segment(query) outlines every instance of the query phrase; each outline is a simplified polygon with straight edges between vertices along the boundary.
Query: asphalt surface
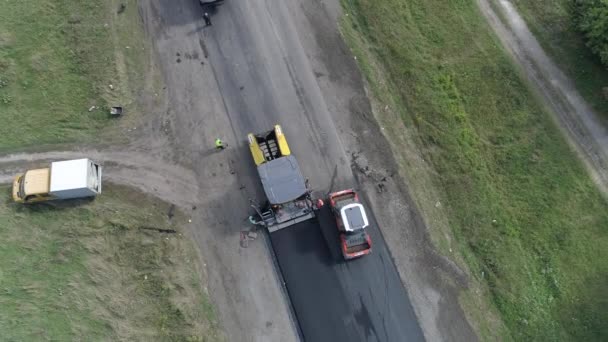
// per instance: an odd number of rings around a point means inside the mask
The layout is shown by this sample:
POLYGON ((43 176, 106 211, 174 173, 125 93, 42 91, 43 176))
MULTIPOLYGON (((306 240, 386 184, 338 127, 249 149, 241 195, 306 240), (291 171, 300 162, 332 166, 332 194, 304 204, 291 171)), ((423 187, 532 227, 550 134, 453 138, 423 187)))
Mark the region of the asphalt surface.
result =
MULTIPOLYGON (((281 307, 276 301, 283 294, 273 289, 275 279, 267 273, 264 262, 253 262, 254 258, 264 258, 264 253, 254 245, 243 251, 233 242, 241 230, 247 228, 241 216, 247 212, 249 195, 263 201, 263 194, 246 142, 246 133, 269 130, 274 124, 281 124, 304 175, 317 194, 324 195, 332 191, 356 186, 348 158, 340 141, 309 60, 284 1, 273 0, 228 1, 211 14, 212 26, 204 27, 201 10, 195 0, 158 0, 141 6, 149 34, 155 37, 155 48, 158 53, 171 107, 167 112, 167 120, 173 120, 176 132, 193 132, 178 136, 177 141, 187 148, 209 145, 220 135, 228 144, 228 149, 220 154, 207 151, 195 152, 194 167, 199 178, 200 204, 195 223, 201 225, 194 233, 205 258, 216 261, 208 270, 213 293, 216 297, 223 325, 234 340, 279 341, 291 340, 289 334, 274 328, 287 326, 281 307)), ((353 341, 417 341, 423 339, 416 317, 384 241, 374 221, 370 233, 374 243, 372 255, 345 264, 338 253, 331 253, 331 246, 338 247, 333 225, 330 229, 290 227, 271 237, 300 328, 307 341, 342 341, 344 336, 353 341)))
POLYGON ((384 243, 380 237, 374 219, 368 233, 372 235, 373 253, 355 260, 344 261, 339 248, 337 228, 328 206, 325 206, 313 220, 306 221, 271 234, 271 241, 303 336, 306 341, 420 341, 424 340, 411 306, 402 286, 384 243))
MULTIPOLYGON (((260 1, 232 2, 225 3, 213 17, 213 29, 208 31, 207 52, 236 135, 268 130, 275 123, 282 124, 292 151, 299 160, 305 177, 311 178, 311 184, 321 193, 353 185, 352 174, 334 128, 304 51, 298 44, 297 35, 281 2, 260 1)), ((271 234, 271 240, 302 332, 306 341, 421 341, 423 337, 413 310, 385 244, 375 223, 370 231, 374 244, 374 254, 348 263, 341 262, 339 253, 330 253, 330 246, 338 247, 336 235, 329 245, 323 233, 310 222, 271 234)), ((333 220, 326 217, 323 226, 327 236, 331 237, 333 220)))

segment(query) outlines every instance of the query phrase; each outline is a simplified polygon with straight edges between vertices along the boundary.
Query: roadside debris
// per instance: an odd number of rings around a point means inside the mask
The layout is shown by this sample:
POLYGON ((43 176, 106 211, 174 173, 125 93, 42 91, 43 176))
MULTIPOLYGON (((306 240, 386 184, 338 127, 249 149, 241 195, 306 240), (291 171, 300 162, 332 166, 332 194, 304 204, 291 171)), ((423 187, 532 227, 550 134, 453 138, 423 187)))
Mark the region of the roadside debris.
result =
POLYGON ((365 177, 369 178, 377 184, 378 190, 379 192, 383 192, 386 188, 386 184, 389 178, 392 178, 393 174, 389 170, 381 171, 374 169, 369 166, 369 163, 365 157, 354 151, 351 155, 352 159, 351 164, 353 169, 364 175, 365 177))
POLYGON ((243 248, 248 248, 249 244, 249 241, 253 241, 257 239, 258 235, 256 231, 250 230, 245 230, 240 232, 240 246, 243 248))
POLYGON ((156 231, 160 233, 174 234, 178 232, 177 231, 173 229, 167 229, 152 227, 146 226, 142 226, 138 228, 141 230, 149 230, 156 231))
POLYGON ((174 216, 175 212, 175 206, 176 205, 172 204, 171 205, 169 208, 167 215, 170 221, 174 216))
POLYGON ((113 117, 118 117, 122 115, 123 113, 123 107, 121 106, 112 106, 110 109, 110 115, 113 117))

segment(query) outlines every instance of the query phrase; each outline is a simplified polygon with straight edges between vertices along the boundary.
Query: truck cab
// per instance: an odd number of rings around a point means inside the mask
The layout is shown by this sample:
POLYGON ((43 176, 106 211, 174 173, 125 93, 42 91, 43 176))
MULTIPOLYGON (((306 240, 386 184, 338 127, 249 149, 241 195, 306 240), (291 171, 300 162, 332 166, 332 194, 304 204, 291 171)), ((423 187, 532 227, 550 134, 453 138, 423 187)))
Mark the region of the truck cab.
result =
POLYGON ((29 170, 16 176, 13 183, 13 187, 12 196, 14 201, 20 203, 30 203, 46 201, 52 198, 49 193, 50 183, 50 168, 45 168, 43 169, 39 169, 29 170))
POLYGON ((343 256, 347 260, 363 256, 371 253, 371 239, 365 229, 369 226, 369 221, 364 208, 360 202, 357 194, 354 190, 350 189, 330 194, 329 199, 332 211, 336 219, 336 223, 340 234, 340 242, 343 256))

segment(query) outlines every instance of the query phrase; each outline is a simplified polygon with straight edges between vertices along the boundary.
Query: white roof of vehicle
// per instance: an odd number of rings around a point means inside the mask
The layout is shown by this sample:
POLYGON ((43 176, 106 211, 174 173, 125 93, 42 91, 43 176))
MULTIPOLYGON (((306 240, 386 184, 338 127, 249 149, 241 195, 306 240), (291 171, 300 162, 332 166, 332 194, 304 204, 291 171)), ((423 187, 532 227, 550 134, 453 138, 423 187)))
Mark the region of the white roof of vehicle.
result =
POLYGON ((65 190, 83 188, 87 187, 87 183, 89 159, 82 159, 63 161, 53 162, 51 165, 51 172, 50 193, 65 190))
POLYGON ((369 224, 368 219, 366 215, 364 207, 359 203, 353 203, 343 206, 340 211, 341 217, 344 227, 346 231, 351 232, 362 229, 366 228, 369 224))

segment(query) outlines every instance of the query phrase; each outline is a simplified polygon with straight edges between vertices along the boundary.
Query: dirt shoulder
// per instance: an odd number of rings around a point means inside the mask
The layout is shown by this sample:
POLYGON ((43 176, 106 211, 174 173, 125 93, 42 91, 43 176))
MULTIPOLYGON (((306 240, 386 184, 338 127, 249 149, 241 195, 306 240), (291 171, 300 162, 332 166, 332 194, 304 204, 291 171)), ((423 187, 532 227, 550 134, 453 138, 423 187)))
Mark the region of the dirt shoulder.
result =
POLYGON ((477 0, 480 9, 506 49, 521 68, 526 77, 534 87, 534 89, 545 104, 555 116, 556 122, 562 130, 570 143, 585 164, 592 178, 604 194, 608 194, 608 131, 602 121, 587 102, 580 95, 571 79, 565 75, 545 52, 511 2, 507 0, 477 0))

